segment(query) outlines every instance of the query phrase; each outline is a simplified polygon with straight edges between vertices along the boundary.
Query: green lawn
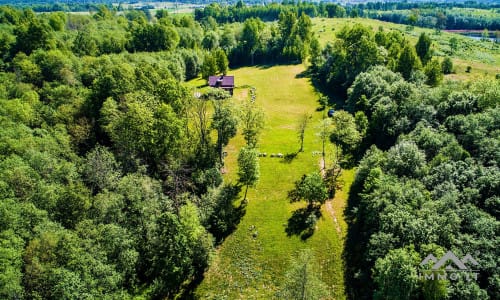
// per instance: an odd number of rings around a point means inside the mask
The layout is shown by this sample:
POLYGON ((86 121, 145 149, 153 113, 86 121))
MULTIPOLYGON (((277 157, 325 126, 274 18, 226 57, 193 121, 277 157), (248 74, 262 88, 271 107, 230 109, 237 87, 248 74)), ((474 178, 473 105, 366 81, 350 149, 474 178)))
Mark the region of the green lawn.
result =
MULTIPOLYGON (((303 242, 299 236, 287 236, 285 231, 288 220, 296 209, 305 206, 305 203, 290 204, 287 198, 287 193, 302 175, 319 169, 319 156, 313 156, 311 151, 320 151, 320 143, 314 132, 314 128, 321 118, 323 112, 316 112, 318 98, 309 80, 298 75, 305 70, 303 65, 290 66, 258 67, 244 68, 231 71, 228 75, 235 75, 236 87, 233 102, 247 101, 249 87, 256 87, 257 102, 266 112, 266 125, 260 140, 260 151, 269 153, 294 153, 299 149, 295 128, 299 118, 306 111, 314 116, 306 133, 304 151, 289 163, 277 158, 260 158, 261 174, 260 181, 255 188, 249 190, 247 211, 236 231, 225 240, 218 250, 215 258, 203 281, 196 291, 197 296, 202 299, 271 299, 281 283, 291 258, 304 248, 309 248, 314 251, 319 275, 331 288, 334 299, 344 299, 342 251, 346 226, 342 216, 342 208, 347 198, 345 193, 340 192, 332 205, 338 223, 343 230, 338 230, 331 212, 322 207, 322 216, 312 237, 303 242)), ((244 142, 241 136, 236 136, 226 148, 227 153, 225 181, 235 181, 237 168, 236 159, 239 148, 243 146, 244 142)), ((353 171, 345 171, 344 176, 345 183, 344 192, 348 189, 353 175, 353 171)))

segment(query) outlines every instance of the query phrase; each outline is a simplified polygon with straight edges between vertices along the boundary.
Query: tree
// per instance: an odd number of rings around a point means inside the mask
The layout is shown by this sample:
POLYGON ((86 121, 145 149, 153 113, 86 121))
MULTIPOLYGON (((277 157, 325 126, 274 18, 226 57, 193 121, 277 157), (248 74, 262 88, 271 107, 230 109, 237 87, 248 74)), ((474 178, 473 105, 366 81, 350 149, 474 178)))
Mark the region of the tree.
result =
POLYGON ((311 115, 307 113, 304 113, 300 118, 297 127, 297 133, 300 145, 300 147, 299 152, 303 152, 304 141, 305 133, 307 126, 311 118, 311 115))
POLYGON ((228 70, 229 62, 225 52, 221 49, 217 49, 214 54, 217 66, 218 72, 221 73, 225 75, 226 74, 228 70))
POLYGON ((401 73, 405 80, 409 80, 413 71, 421 69, 422 65, 420 60, 415 51, 415 48, 407 43, 403 49, 399 57, 396 68, 396 71, 401 73))
POLYGON ((427 76, 427 81, 425 82, 429 85, 434 87, 438 85, 442 82, 443 78, 443 74, 441 65, 437 58, 433 58, 433 59, 429 61, 425 67, 424 71, 426 76, 427 76))
POLYGON ((15 27, 14 32, 16 36, 16 43, 13 48, 18 52, 23 52, 28 55, 32 52, 37 49, 47 49, 52 48, 52 41, 53 37, 51 29, 48 25, 40 21, 35 15, 32 10, 25 10, 25 20, 17 26, 15 27))
POLYGON ((212 117, 211 127, 217 131, 217 147, 221 164, 224 165, 223 154, 223 147, 227 145, 230 139, 236 135, 238 119, 237 119, 233 108, 225 101, 216 101, 215 104, 215 111, 212 117))
POLYGON ((291 11, 282 11, 279 16, 278 24, 280 32, 283 45, 291 36, 295 28, 297 20, 297 16, 295 12, 291 11))
POLYGON ((85 178, 93 193, 112 187, 116 184, 120 176, 119 165, 116 161, 112 153, 102 146, 98 145, 87 154, 84 162, 83 171, 85 178))
POLYGON ((248 55, 249 53, 251 60, 251 64, 254 65, 254 54, 261 44, 261 33, 265 26, 263 22, 259 19, 251 18, 245 21, 241 37, 241 41, 242 53, 248 55))
POLYGON ((490 36, 489 32, 487 28, 485 28, 482 33, 481 36, 481 40, 484 41, 489 41, 490 36))
POLYGON ((216 50, 219 46, 219 37, 217 33, 213 31, 210 31, 206 33, 202 41, 202 47, 210 51, 216 50))
POLYGON ((325 202, 328 197, 327 189, 320 174, 318 172, 314 172, 303 176, 300 180, 295 182, 295 188, 289 192, 289 197, 291 202, 295 202, 299 201, 304 200, 308 203, 308 209, 311 210, 317 204, 321 205, 325 202))
POLYGON ((86 55, 95 56, 98 52, 97 42, 93 37, 91 31, 87 29, 83 29, 78 32, 73 42, 73 48, 72 46, 73 53, 77 54, 78 56, 82 56, 86 55))
MULTIPOLYGON (((255 100, 249 100, 251 101, 246 101, 240 111, 241 111, 240 117, 242 134, 247 144, 247 147, 255 148, 258 142, 258 138, 261 130, 264 126, 264 113, 262 109, 255 104, 255 100)), ((253 91, 251 97, 255 97, 255 91, 253 91)))
POLYGON ((240 149, 238 156, 238 174, 240 183, 246 186, 244 197, 244 202, 246 199, 247 193, 249 186, 254 186, 258 181, 260 176, 260 172, 257 149, 247 146, 240 149))
POLYGON ((400 249, 390 250, 388 254, 383 258, 377 259, 373 272, 373 279, 377 286, 374 295, 374 299, 401 300, 410 299, 412 292, 416 289, 418 280, 417 273, 415 267, 420 261, 418 253, 411 248, 406 248, 404 249, 400 249))
POLYGON ((338 145, 344 152, 353 151, 360 142, 362 137, 359 131, 358 131, 355 119, 352 115, 347 112, 343 110, 340 110, 335 112, 332 119, 333 127, 331 138, 332 142, 338 145))
POLYGON ((307 249, 300 252, 297 259, 293 259, 285 275, 285 279, 283 285, 277 295, 279 299, 311 300, 320 299, 324 299, 328 297, 329 293, 327 285, 317 277, 313 262, 314 257, 312 251, 307 249))
POLYGON ((451 74, 453 71, 453 63, 450 57, 445 57, 442 63, 442 70, 443 74, 451 74))
POLYGON ((430 47, 431 47, 432 41, 428 35, 424 32, 419 37, 418 41, 415 46, 415 50, 423 65, 426 65, 429 60, 431 59, 432 55, 430 47))
POLYGON ((236 42, 235 35, 231 28, 232 27, 225 25, 224 30, 220 39, 220 47, 225 51, 228 53, 236 46, 236 42))
POLYGON ((330 137, 331 133, 331 120, 330 118, 326 118, 322 120, 321 120, 319 125, 315 128, 318 130, 316 134, 319 138, 322 144, 322 156, 323 166, 324 168, 325 161, 325 157, 326 153, 325 150, 326 144, 330 137))
POLYGON ((402 141, 394 146, 388 151, 387 156, 387 169, 392 173, 400 177, 404 176, 411 177, 419 177, 424 173, 426 160, 425 159, 425 153, 419 149, 417 145, 413 142, 406 141, 402 141))
POLYGON ((23 257, 22 256, 24 251, 23 240, 14 233, 12 229, 0 231, 0 297, 7 299, 23 299, 24 290, 22 284, 22 280, 23 274, 22 270, 23 262, 22 263, 23 257))
POLYGON ((214 56, 209 53, 207 53, 204 58, 204 61, 201 67, 201 71, 202 75, 203 78, 208 80, 209 76, 212 76, 217 74, 218 69, 216 57, 215 59, 214 56))
POLYGON ((449 41, 450 49, 451 49, 451 53, 455 53, 458 49, 459 45, 459 41, 456 37, 452 37, 449 41))
POLYGON ((367 70, 368 68, 381 62, 378 47, 376 43, 372 29, 359 24, 357 24, 351 27, 345 27, 336 35, 341 41, 339 44, 340 48, 339 50, 341 57, 340 61, 331 61, 330 63, 337 65, 336 68, 339 68, 333 75, 339 79, 345 78, 345 81, 340 82, 346 90, 348 86, 350 86, 358 74, 367 70), (339 77, 342 72, 344 76, 339 77), (334 74, 339 72, 339 74, 334 74))

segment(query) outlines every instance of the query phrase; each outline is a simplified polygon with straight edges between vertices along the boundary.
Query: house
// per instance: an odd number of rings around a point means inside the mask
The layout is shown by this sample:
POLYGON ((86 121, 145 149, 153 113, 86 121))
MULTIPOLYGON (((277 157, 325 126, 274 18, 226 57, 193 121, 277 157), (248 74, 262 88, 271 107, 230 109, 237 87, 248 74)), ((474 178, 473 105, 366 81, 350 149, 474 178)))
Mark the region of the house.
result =
POLYGON ((234 84, 234 76, 230 76, 222 75, 220 76, 209 76, 209 82, 208 82, 210 87, 219 88, 221 88, 227 91, 232 95, 233 94, 234 84))

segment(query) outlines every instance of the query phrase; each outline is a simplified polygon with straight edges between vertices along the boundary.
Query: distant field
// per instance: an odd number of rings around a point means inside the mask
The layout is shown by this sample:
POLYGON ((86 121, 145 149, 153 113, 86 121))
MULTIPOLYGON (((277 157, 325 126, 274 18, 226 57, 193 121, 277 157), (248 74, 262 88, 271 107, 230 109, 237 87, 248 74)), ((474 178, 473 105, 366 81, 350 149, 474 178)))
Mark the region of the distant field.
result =
POLYGON ((494 76, 500 73, 500 44, 491 42, 479 41, 468 38, 459 34, 444 32, 437 33, 432 29, 427 29, 415 27, 413 30, 407 30, 407 26, 398 24, 369 19, 358 18, 354 19, 341 19, 313 18, 313 31, 323 45, 334 40, 336 31, 341 29, 345 25, 360 23, 364 25, 372 27, 374 31, 378 30, 380 26, 386 30, 397 30, 403 33, 411 42, 416 43, 420 34, 424 32, 428 33, 434 42, 433 48, 436 56, 450 56, 456 67, 456 74, 446 75, 450 79, 471 80, 479 75, 494 76), (454 37, 458 40, 459 48, 455 53, 451 53, 450 39, 454 37), (473 68, 469 74, 465 72, 467 65, 473 68))
POLYGON ((139 9, 146 6, 154 7, 154 9, 150 9, 154 16, 155 11, 161 9, 165 9, 172 13, 186 14, 187 13, 193 13, 195 8, 199 7, 203 7, 203 5, 196 4, 182 3, 178 3, 174 1, 156 2, 141 1, 136 3, 130 4, 122 4, 126 9, 131 7, 135 9, 139 9))
MULTIPOLYGON (((298 76, 305 68, 301 65, 294 66, 252 67, 234 70, 228 73, 236 77, 235 102, 247 101, 248 87, 256 87, 257 103, 264 108, 266 115, 266 126, 261 138, 260 152, 289 154, 297 152, 299 145, 296 137, 295 126, 300 116, 305 112, 311 113, 313 118, 305 140, 305 150, 289 163, 277 158, 260 158, 261 178, 256 188, 249 191, 247 211, 237 229, 223 244, 218 251, 214 262, 195 293, 202 299, 271 299, 279 287, 291 259, 300 249, 309 248, 314 251, 319 275, 332 288, 334 299, 344 299, 342 249, 346 226, 342 216, 343 206, 347 198, 346 193, 339 192, 332 205, 338 225, 334 223, 332 215, 324 206, 322 212, 323 216, 317 224, 317 229, 313 236, 304 242, 297 236, 286 236, 285 227, 294 210, 305 206, 305 203, 290 204, 287 198, 287 193, 302 175, 319 169, 319 156, 313 156, 312 151, 320 150, 320 143, 314 133, 316 124, 321 118, 323 112, 316 112, 318 98, 308 79, 298 76), (254 240, 252 227, 256 228, 258 235, 254 240), (339 233, 337 227, 342 228, 339 233)), ((238 135, 226 149, 228 153, 226 164, 228 173, 224 176, 226 181, 235 181, 237 168, 236 159, 238 151, 245 141, 238 135)), ((348 189, 353 176, 353 171, 346 171, 344 177, 346 183, 344 190, 348 189)))

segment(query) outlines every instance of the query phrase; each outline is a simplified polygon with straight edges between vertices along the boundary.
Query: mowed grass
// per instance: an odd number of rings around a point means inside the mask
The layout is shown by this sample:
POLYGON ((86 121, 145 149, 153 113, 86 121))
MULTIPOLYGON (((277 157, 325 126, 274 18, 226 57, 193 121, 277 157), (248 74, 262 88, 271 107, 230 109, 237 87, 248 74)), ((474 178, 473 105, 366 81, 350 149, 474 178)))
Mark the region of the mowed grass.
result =
MULTIPOLYGON (((249 87, 256 87, 256 102, 266 113, 266 124, 260 139, 259 150, 269 155, 260 159, 260 180, 256 187, 249 190, 246 213, 235 232, 227 238, 217 251, 216 256, 204 279, 197 289, 196 294, 200 299, 272 299, 282 284, 284 276, 292 258, 303 248, 313 249, 318 275, 332 290, 332 299, 345 299, 343 279, 343 265, 342 261, 343 239, 346 229, 342 216, 342 209, 347 197, 345 193, 337 193, 333 206, 342 230, 338 232, 331 213, 323 209, 314 234, 304 242, 299 236, 287 236, 286 229, 288 220, 296 209, 304 207, 305 203, 290 204, 287 195, 294 182, 304 174, 319 170, 319 156, 313 156, 312 151, 320 151, 320 142, 315 135, 315 127, 322 117, 323 112, 316 112, 318 98, 309 80, 300 76, 305 68, 301 65, 292 66, 250 67, 231 71, 228 75, 235 75, 236 87, 233 101, 237 103, 248 101, 249 87), (302 113, 311 113, 312 119, 306 133, 304 152, 300 153, 290 162, 286 162, 282 159, 268 157, 272 153, 280 153, 287 154, 296 153, 299 148, 295 127, 302 113)), ((233 182, 237 180, 237 152, 244 144, 243 138, 238 134, 226 148, 227 153, 225 182, 233 182)), ((345 183, 344 190, 348 190, 353 172, 348 170, 345 174, 345 183)))
POLYGON ((335 36, 346 24, 351 26, 357 23, 371 27, 374 31, 378 31, 381 26, 385 31, 396 30, 402 32, 405 37, 409 39, 411 43, 415 44, 422 32, 426 32, 433 41, 433 50, 436 56, 441 57, 450 56, 455 66, 455 73, 444 77, 453 80, 473 80, 480 76, 494 76, 500 73, 500 45, 489 42, 474 40, 456 33, 440 32, 438 35, 434 29, 414 27, 412 30, 407 30, 407 26, 405 25, 364 18, 350 18, 346 19, 340 18, 313 18, 313 31, 322 45, 335 41, 335 36), (451 54, 450 39, 454 37, 458 40, 459 49, 455 52, 451 54), (465 72, 467 65, 473 68, 470 73, 465 72))

